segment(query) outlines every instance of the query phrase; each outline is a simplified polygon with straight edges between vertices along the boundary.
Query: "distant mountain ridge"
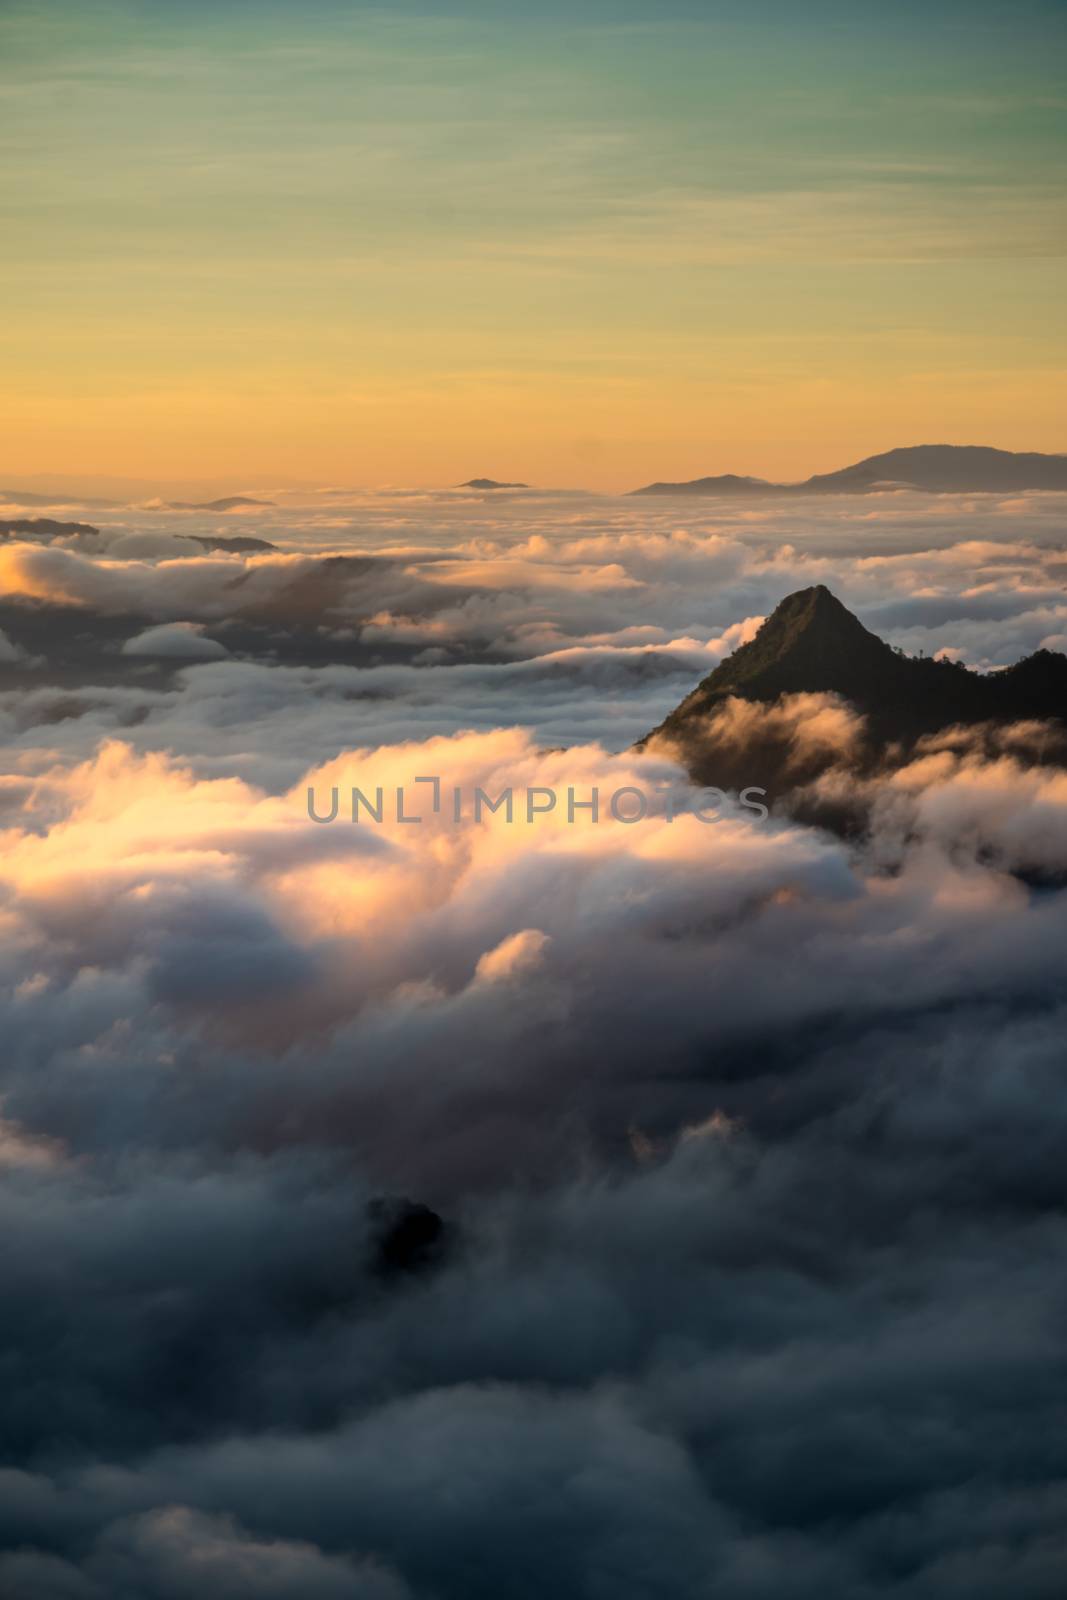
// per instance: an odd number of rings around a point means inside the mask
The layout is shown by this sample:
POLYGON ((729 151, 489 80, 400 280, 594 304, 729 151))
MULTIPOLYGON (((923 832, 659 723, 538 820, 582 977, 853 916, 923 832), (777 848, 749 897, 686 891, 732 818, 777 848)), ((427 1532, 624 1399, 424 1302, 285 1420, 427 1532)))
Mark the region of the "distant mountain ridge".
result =
POLYGON ((1006 451, 984 446, 923 445, 893 449, 830 473, 814 475, 799 483, 782 483, 727 473, 683 482, 657 482, 631 492, 637 496, 704 495, 863 494, 886 488, 912 488, 934 493, 1015 492, 1026 490, 1067 490, 1067 455, 1006 451))

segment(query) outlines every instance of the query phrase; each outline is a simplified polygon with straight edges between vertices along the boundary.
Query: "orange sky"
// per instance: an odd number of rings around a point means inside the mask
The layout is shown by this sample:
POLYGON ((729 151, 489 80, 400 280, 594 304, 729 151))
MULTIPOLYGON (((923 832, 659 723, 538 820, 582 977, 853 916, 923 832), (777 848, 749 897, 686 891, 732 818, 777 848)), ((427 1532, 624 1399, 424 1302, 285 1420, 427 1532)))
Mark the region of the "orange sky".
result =
POLYGON ((1007 32, 986 25, 963 49, 947 8, 905 6, 880 26, 872 14, 842 23, 840 8, 668 4, 651 24, 620 0, 616 27, 603 26, 612 4, 535 19, 517 7, 450 6, 434 16, 319 0, 305 12, 264 4, 254 36, 234 4, 155 9, 118 1, 87 13, 63 0, 49 13, 15 3, 0 20, 11 185, 0 290, 16 312, 3 333, 0 483, 137 479, 171 492, 198 484, 449 483, 474 474, 609 489, 727 470, 793 478, 897 445, 926 441, 1062 449, 1063 311, 1062 103, 1047 46, 1053 12, 1035 1, 1007 32))

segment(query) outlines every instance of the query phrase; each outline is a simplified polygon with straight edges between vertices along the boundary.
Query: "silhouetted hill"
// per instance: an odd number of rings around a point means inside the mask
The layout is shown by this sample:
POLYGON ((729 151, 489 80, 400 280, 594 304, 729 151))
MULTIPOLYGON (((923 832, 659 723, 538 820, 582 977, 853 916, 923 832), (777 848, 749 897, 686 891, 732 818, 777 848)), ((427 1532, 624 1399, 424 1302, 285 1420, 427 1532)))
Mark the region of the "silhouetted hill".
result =
POLYGON ((987 447, 940 445, 922 445, 891 450, 830 473, 814 475, 798 483, 776 483, 756 478, 728 474, 675 483, 657 482, 632 492, 637 495, 716 494, 760 495, 845 493, 862 494, 886 487, 919 489, 930 492, 1017 492, 1025 490, 1067 490, 1067 455, 1010 452, 987 447))
POLYGON ((275 502, 237 495, 224 497, 206 502, 168 502, 168 509, 189 510, 224 511, 244 507, 272 507, 275 502))
POLYGON ((697 494, 752 494, 781 493, 786 486, 775 484, 763 479, 733 474, 724 474, 697 479, 684 483, 656 482, 631 493, 638 495, 666 495, 686 493, 697 494))
POLYGON ((485 478, 474 478, 463 483, 459 487, 483 490, 512 489, 525 489, 529 487, 526 483, 516 482, 503 482, 485 478))
MULTIPOLYGON (((829 744, 815 745, 800 760, 791 729, 768 718, 751 724, 742 742, 725 719, 732 699, 773 705, 786 695, 833 694, 864 715, 866 726, 861 748, 849 750, 849 762, 867 768, 891 766, 905 760, 918 739, 958 725, 969 727, 1062 719, 1067 715, 1067 656, 1043 649, 1003 671, 979 675, 954 662, 901 654, 868 630, 822 585, 788 595, 764 623, 755 638, 722 661, 638 748, 659 737, 675 749, 696 781, 724 787, 760 783, 776 790, 807 780, 842 758, 829 744)), ((1057 736, 1048 747, 1046 758, 1055 760, 1063 745, 1057 736)))
POLYGON ((20 535, 50 539, 54 538, 90 535, 98 537, 98 530, 90 525, 74 522, 63 522, 45 518, 27 518, 0 521, 0 538, 20 535))
POLYGON ((178 537, 197 544, 208 551, 237 552, 263 552, 275 550, 279 548, 269 541, 249 536, 178 535, 178 537))
POLYGON ((810 491, 864 492, 879 484, 900 484, 935 492, 1014 492, 1028 489, 1067 490, 1067 456, 1009 452, 986 447, 927 445, 892 450, 866 459, 837 472, 809 477, 805 486, 810 491))

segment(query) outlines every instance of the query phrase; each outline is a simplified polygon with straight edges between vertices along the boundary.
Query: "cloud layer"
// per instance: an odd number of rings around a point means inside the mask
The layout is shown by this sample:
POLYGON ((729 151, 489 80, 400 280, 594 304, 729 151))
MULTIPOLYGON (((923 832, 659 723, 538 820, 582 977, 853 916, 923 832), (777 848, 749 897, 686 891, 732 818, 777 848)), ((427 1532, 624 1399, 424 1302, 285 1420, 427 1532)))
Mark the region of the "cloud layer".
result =
MULTIPOLYGON (((7 637, 36 656, 51 617, 105 673, 7 664, 0 865, 3 981, 0 1184, 5 1261, 5 1468, 0 1481, 0 1589, 30 1600, 183 1600, 196 1594, 394 1600, 721 1595, 726 1600, 992 1600, 1062 1593, 1067 1475, 1062 1410, 1067 1119, 1062 1098, 1067 790, 1062 774, 1031 765, 1026 727, 989 739, 932 741, 892 777, 820 779, 872 820, 862 844, 728 803, 711 824, 683 808, 631 825, 588 813, 452 815, 451 792, 685 790, 669 755, 621 754, 789 589, 822 580, 908 648, 952 647, 993 666, 1065 627, 1053 497, 1004 506, 888 497, 877 508, 693 514, 609 502, 466 507, 400 495, 337 513, 334 500, 262 514, 277 555, 116 556, 110 544, 165 513, 116 513, 102 549, 7 547, 7 637), (419 1268, 382 1271, 382 1199, 428 1204, 444 1221, 442 1249, 419 1268), (310 822, 306 796, 403 786, 423 821, 310 822), (160 668, 124 642, 182 624, 185 637, 224 641, 229 659, 160 668), (437 775, 445 801, 435 813, 416 776, 437 775)), ((847 713, 816 703, 795 709, 808 738, 847 736, 847 713)))

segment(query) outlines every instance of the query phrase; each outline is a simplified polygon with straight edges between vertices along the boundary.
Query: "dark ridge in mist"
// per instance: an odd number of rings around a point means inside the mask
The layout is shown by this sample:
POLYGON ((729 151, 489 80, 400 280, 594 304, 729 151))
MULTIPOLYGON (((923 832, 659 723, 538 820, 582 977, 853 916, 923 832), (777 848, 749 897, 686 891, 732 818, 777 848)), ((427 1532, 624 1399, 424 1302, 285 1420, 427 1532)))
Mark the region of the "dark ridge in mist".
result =
POLYGON ((236 552, 241 553, 274 551, 279 547, 267 540, 249 536, 177 535, 179 537, 195 543, 210 552, 236 552))
POLYGON ((77 522, 64 522, 46 518, 26 518, 0 521, 0 537, 10 537, 24 535, 49 539, 78 536, 98 536, 99 530, 90 525, 77 522))

